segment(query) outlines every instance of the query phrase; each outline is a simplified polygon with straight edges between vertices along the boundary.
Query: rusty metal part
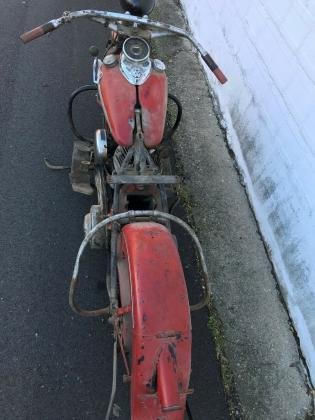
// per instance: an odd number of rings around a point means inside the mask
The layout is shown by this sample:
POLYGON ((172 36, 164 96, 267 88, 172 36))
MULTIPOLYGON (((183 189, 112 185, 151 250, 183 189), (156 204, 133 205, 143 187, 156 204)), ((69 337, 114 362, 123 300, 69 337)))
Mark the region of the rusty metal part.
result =
POLYGON ((77 314, 84 317, 92 317, 105 316, 109 316, 110 312, 110 307, 103 308, 94 310, 88 310, 80 308, 76 303, 74 299, 74 296, 78 281, 78 278, 72 278, 70 285, 69 292, 69 304, 72 310, 77 314))
POLYGON ((106 187, 105 172, 105 167, 103 166, 96 166, 95 169, 95 184, 97 192, 98 202, 100 206, 101 212, 103 218, 107 216, 108 212, 108 199, 106 187))
POLYGON ((58 165, 51 164, 48 159, 44 157, 44 162, 47 167, 52 170, 70 170, 71 168, 70 166, 58 165))
MULTIPOLYGON (((85 215, 84 220, 84 230, 85 236, 100 222, 104 219, 104 215, 102 211, 102 207, 99 205, 92 205, 89 213, 85 215)), ((106 239, 106 233, 105 228, 103 231, 99 231, 98 234, 94 235, 90 242, 91 249, 102 249, 105 247, 106 239)))
POLYGON ((204 284, 204 296, 202 301, 196 304, 190 306, 191 311, 195 311, 201 309, 208 303, 211 296, 211 289, 206 262, 201 245, 196 235, 190 226, 185 223, 184 221, 173 215, 154 210, 152 211, 145 210, 143 211, 130 211, 119 214, 115 214, 105 219, 92 229, 82 242, 77 255, 70 286, 69 299, 69 304, 74 311, 80 315, 93 317, 107 314, 114 311, 117 307, 117 278, 116 255, 112 255, 111 264, 111 294, 110 296, 111 308, 105 308, 93 311, 83 310, 74 303, 74 293, 78 278, 80 263, 83 253, 89 242, 99 230, 104 229, 107 225, 112 224, 112 254, 117 252, 117 223, 128 223, 141 218, 165 222, 165 220, 173 222, 182 227, 191 237, 198 253, 202 271, 204 284))
MULTIPOLYGON (((94 178, 95 182, 95 186, 97 191, 98 201, 98 205, 92 205, 89 213, 85 215, 84 222, 84 231, 86 235, 100 222, 107 216, 108 212, 108 203, 107 190, 105 178, 105 166, 99 165, 95 167, 95 174, 94 178)), ((90 244, 91 249, 104 249, 107 244, 107 232, 105 229, 97 234, 91 239, 90 244)))
POLYGON ((159 189, 157 185, 150 184, 146 185, 126 184, 121 186, 119 196, 119 214, 131 210, 152 210, 167 211, 167 208, 163 207, 161 196, 159 189))
POLYGON ((159 172, 158 164, 154 160, 153 156, 154 154, 154 150, 148 150, 144 142, 144 135, 142 129, 141 118, 142 116, 140 108, 136 108, 134 111, 136 132, 133 137, 133 144, 129 149, 122 147, 117 147, 114 157, 114 164, 116 175, 114 172, 113 176, 132 175, 157 175, 159 172))
POLYGON ((175 176, 167 175, 109 175, 107 178, 107 182, 110 184, 142 184, 140 185, 147 184, 178 184, 180 181, 179 177, 175 176))
POLYGON ((89 171, 91 164, 91 160, 92 146, 82 141, 75 141, 73 145, 72 163, 71 168, 71 173, 69 174, 70 182, 74 191, 87 195, 91 195, 95 192, 91 184, 91 180, 89 171))
MULTIPOLYGON (((123 335, 121 330, 122 328, 123 327, 118 325, 119 321, 117 321, 115 325, 116 331, 116 335, 118 339, 119 343, 120 350, 122 355, 126 371, 126 376, 129 377, 130 377, 130 369, 127 360, 124 343, 123 340, 123 335)), ((120 312, 119 311, 119 309, 117 309, 116 313, 120 312)), ((130 309, 131 311, 131 306, 130 309)))
MULTIPOLYGON (((112 314, 118 308, 117 286, 117 246, 119 226, 114 219, 111 228, 111 244, 110 267, 110 287, 109 292, 110 306, 110 310, 112 314)), ((110 216, 113 218, 116 216, 110 216)))

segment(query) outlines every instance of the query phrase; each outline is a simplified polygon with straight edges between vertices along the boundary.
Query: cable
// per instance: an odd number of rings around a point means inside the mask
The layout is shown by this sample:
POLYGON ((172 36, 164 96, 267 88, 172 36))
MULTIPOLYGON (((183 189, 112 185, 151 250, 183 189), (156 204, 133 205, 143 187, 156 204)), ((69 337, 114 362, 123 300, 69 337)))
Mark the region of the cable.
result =
POLYGON ((75 302, 74 297, 75 292, 78 281, 78 278, 72 278, 70 285, 69 292, 69 304, 72 310, 77 314, 84 317, 89 317, 108 316, 110 313, 110 308, 109 306, 105 308, 94 310, 88 310, 80 308, 75 302))
POLYGON ((166 134, 163 138, 168 139, 172 137, 177 129, 181 121, 182 115, 182 107, 181 103, 177 97, 171 94, 168 94, 168 98, 170 99, 176 104, 177 108, 177 116, 174 124, 172 128, 166 134))
POLYGON ((113 349, 113 368, 112 387, 110 401, 108 407, 106 415, 105 420, 109 420, 112 410, 116 393, 117 383, 117 338, 115 338, 113 349))
POLYGON ((73 119, 73 102, 76 97, 81 93, 88 91, 97 91, 98 89, 96 85, 85 85, 75 90, 71 95, 69 99, 68 106, 68 118, 72 132, 79 140, 90 143, 93 143, 94 141, 93 139, 86 137, 81 134, 80 133, 75 126, 73 119))

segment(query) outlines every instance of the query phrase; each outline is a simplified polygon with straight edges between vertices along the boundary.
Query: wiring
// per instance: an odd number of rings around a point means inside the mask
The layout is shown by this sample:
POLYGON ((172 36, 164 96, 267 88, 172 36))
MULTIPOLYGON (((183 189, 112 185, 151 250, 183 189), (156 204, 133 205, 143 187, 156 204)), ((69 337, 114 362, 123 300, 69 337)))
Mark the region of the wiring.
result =
POLYGON ((177 97, 171 94, 168 94, 168 98, 170 99, 176 104, 177 108, 177 114, 175 122, 172 128, 164 135, 164 139, 168 139, 172 137, 178 128, 181 121, 182 115, 182 107, 181 103, 177 97))
POLYGON ((71 95, 69 99, 68 106, 68 110, 67 112, 70 125, 72 131, 75 136, 80 140, 88 143, 93 144, 94 140, 91 138, 86 137, 79 132, 76 127, 74 123, 73 116, 73 103, 76 97, 80 94, 84 92, 91 91, 97 91, 97 88, 98 89, 96 85, 85 85, 75 90, 71 95))

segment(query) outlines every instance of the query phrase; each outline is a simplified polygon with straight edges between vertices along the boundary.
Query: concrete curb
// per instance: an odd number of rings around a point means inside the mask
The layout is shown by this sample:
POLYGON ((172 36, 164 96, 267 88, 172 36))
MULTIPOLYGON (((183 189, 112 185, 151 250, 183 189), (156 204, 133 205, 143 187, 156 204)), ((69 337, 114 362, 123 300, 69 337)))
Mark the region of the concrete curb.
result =
MULTIPOLYGON (((311 412, 312 398, 309 390, 308 379, 287 312, 283 304, 263 242, 245 192, 226 144, 224 134, 220 128, 213 103, 210 98, 207 82, 203 70, 190 45, 184 40, 172 39, 155 45, 159 55, 166 62, 170 85, 170 91, 179 97, 184 107, 182 124, 174 138, 175 151, 183 169, 186 187, 192 196, 191 210, 207 259, 212 281, 215 307, 222 322, 225 353, 232 371, 236 390, 240 400, 244 419, 303 419, 311 412)), ((160 0, 154 17, 182 27, 186 24, 177 0, 160 0)))

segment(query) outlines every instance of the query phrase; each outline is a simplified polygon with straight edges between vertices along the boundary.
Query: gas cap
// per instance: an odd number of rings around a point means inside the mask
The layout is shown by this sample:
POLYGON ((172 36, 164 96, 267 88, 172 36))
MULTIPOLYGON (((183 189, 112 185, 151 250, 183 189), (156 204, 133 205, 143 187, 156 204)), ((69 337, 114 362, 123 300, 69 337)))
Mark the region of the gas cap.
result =
POLYGON ((154 70, 161 72, 164 72, 166 70, 166 66, 165 65, 163 61, 162 63, 162 61, 158 59, 154 59, 153 62, 153 66, 154 70))
POLYGON ((117 56, 113 54, 108 54, 110 55, 106 55, 103 60, 104 65, 106 65, 108 67, 114 67, 116 65, 117 61, 117 56))

